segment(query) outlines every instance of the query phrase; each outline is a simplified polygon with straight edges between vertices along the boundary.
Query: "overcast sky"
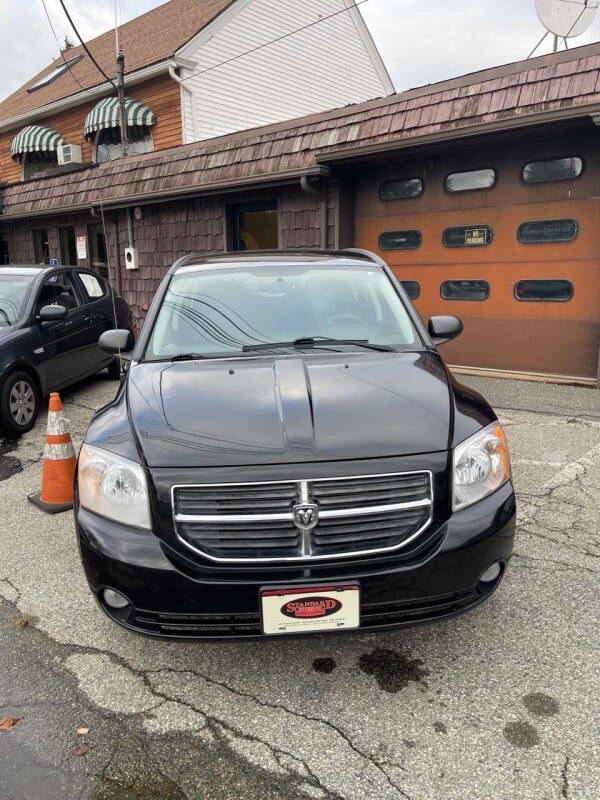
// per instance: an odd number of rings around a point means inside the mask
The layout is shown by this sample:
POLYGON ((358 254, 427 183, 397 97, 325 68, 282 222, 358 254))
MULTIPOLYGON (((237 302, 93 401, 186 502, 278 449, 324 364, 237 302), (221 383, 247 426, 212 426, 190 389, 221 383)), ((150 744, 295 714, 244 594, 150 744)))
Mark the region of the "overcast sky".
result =
MULTIPOLYGON (((401 90, 464 74, 476 70, 525 58, 544 32, 534 10, 534 0, 397 0, 368 0, 361 5, 361 9, 397 89, 401 90)), ((48 24, 41 0, 0 0, 0 98, 4 98, 58 56, 58 47, 48 24)), ((68 0, 67 5, 84 38, 89 39, 111 27, 114 20, 114 0, 68 0)), ((122 21, 126 21, 160 4, 162 0, 119 0, 122 21)), ((57 0, 45 1, 58 38, 62 42, 66 33, 75 40, 57 0)), ((600 39, 600 13, 591 28, 571 44, 584 44, 600 39)), ((549 52, 551 45, 549 36, 538 52, 549 52)))

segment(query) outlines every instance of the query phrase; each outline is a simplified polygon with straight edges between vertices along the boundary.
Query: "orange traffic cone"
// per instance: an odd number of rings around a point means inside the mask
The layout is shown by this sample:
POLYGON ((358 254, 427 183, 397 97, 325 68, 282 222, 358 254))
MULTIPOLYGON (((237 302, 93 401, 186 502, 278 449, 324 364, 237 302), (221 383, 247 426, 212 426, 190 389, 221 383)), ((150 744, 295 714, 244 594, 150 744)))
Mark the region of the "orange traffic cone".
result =
POLYGON ((44 460, 41 492, 34 493, 28 496, 29 501, 47 513, 56 513, 71 509, 73 505, 73 493, 76 458, 71 438, 63 414, 63 406, 58 392, 50 394, 46 441, 43 456, 44 460))

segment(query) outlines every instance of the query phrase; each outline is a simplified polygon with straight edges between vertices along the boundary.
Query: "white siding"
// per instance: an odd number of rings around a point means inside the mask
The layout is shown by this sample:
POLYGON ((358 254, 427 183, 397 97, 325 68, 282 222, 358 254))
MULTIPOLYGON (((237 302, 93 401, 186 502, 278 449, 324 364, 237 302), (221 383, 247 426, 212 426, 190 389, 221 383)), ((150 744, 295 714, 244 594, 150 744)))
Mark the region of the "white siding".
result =
POLYGON ((182 94, 185 143, 200 140, 362 101, 388 94, 392 89, 382 67, 355 18, 356 11, 342 13, 282 40, 199 75, 194 74, 284 35, 348 6, 345 0, 250 0, 234 15, 206 41, 197 44, 194 49, 185 48, 182 54, 198 63, 195 69, 182 70, 181 75, 194 98, 187 91, 182 94))

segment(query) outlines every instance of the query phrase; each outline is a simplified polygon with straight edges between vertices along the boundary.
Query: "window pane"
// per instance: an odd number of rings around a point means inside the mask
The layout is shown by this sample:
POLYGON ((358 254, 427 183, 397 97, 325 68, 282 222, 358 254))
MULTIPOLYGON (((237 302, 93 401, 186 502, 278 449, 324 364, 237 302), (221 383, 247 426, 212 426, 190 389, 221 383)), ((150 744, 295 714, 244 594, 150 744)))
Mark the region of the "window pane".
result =
MULTIPOLYGON (((109 128, 99 131, 97 135, 96 154, 96 163, 100 163, 122 157, 121 134, 120 128, 109 128)), ((131 155, 153 152, 154 148, 149 126, 128 126, 127 130, 128 144, 128 154, 131 155)))
POLYGON ((488 300, 490 293, 490 287, 488 281, 478 280, 451 280, 441 283, 441 295, 444 300, 468 300, 479 301, 488 300))
POLYGON ((61 260, 61 264, 66 265, 77 265, 77 259, 75 235, 75 231, 73 226, 69 226, 59 228, 59 236, 61 260))
POLYGON ((517 300, 524 301, 536 301, 540 302, 557 301, 567 301, 572 298, 574 291, 573 284, 568 280, 552 280, 524 280, 520 281, 515 284, 515 296, 517 300))
POLYGON ((89 264, 92 268, 96 269, 103 277, 108 277, 106 245, 104 234, 104 229, 102 223, 97 223, 88 225, 88 242, 89 264))
POLYGON ((444 230, 442 240, 445 247, 466 247, 487 246, 493 241, 493 229, 488 225, 481 225, 479 226, 465 226, 451 227, 444 230))
POLYGON ((568 242, 574 240, 578 234, 578 223, 573 219, 564 219, 560 220, 545 220, 523 223, 519 226, 517 234, 518 241, 524 244, 568 242))
POLYGON ((416 197, 422 194, 424 187, 422 178, 412 178, 410 179, 384 181, 380 186, 379 192, 381 200, 390 200, 411 198, 416 197))
POLYGON ((406 230, 402 231, 391 231, 382 233, 379 238, 379 248, 383 250, 411 250, 419 248, 422 242, 422 235, 420 231, 416 230, 406 230))
POLYGON ((240 206, 232 206, 229 211, 232 231, 231 242, 231 249, 240 250, 277 249, 279 245, 278 236, 278 217, 276 200, 240 206))
POLYGON ((574 179, 581 175, 583 168, 583 160, 579 157, 569 157, 563 158, 531 162, 524 166, 522 176, 524 181, 531 184, 563 180, 574 179))
POLYGON ((104 296, 105 292, 104 288, 100 281, 94 276, 87 273, 77 273, 84 286, 87 295, 90 300, 96 299, 104 296))
POLYGON ((36 264, 49 264, 49 247, 47 231, 46 229, 36 229, 32 231, 34 252, 34 260, 36 264))
POLYGON ((452 173, 447 176, 445 184, 447 191, 452 192, 456 192, 485 189, 493 186, 496 180, 496 173, 494 169, 489 168, 487 169, 475 170, 471 171, 452 173))
POLYGON ((70 275, 65 272, 51 275, 45 282, 41 288, 36 307, 36 314, 45 305, 60 305, 70 310, 80 306, 80 301, 70 275))
POLYGON ((30 180, 36 178, 45 176, 48 170, 53 169, 58 167, 57 154, 53 151, 49 152, 43 151, 41 152, 25 153, 23 157, 23 180, 30 180))
POLYGON ((420 284, 416 281, 408 280, 406 281, 401 281, 403 287, 411 300, 415 300, 419 298, 420 294, 420 284))

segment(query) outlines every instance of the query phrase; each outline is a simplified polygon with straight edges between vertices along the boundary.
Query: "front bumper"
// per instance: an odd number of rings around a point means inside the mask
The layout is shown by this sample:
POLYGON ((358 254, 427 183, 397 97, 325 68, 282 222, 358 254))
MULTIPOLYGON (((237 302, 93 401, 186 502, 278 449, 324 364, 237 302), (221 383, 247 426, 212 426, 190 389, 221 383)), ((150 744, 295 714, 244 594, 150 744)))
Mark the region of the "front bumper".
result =
POLYGON ((259 568, 216 569, 193 562, 150 533, 138 531, 99 517, 76 505, 76 523, 82 561, 91 590, 106 613, 118 623, 137 632, 164 637, 209 639, 262 637, 260 620, 259 591, 265 585, 287 587, 315 585, 324 580, 345 583, 359 583, 361 588, 361 629, 372 631, 391 629, 444 618, 473 608, 487 598, 500 582, 513 549, 516 511, 513 487, 509 482, 496 492, 473 506, 455 513, 446 521, 423 534, 423 541, 409 557, 401 551, 392 555, 308 565, 285 569, 271 566, 268 570, 259 568), (121 611, 110 610, 101 599, 103 588, 112 588, 124 594, 132 605, 121 611), (492 583, 481 584, 479 576, 497 560, 503 565, 500 577, 492 583))

